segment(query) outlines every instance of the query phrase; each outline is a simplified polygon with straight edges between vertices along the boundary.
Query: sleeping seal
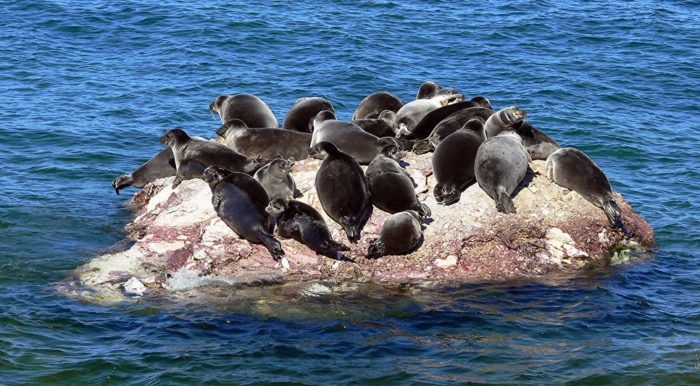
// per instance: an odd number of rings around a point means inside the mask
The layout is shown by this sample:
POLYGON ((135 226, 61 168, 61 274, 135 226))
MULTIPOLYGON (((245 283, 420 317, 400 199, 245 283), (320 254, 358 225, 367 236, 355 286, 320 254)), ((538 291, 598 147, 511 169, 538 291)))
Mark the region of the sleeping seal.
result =
POLYGON ((220 95, 209 105, 209 111, 218 113, 223 124, 232 119, 239 119, 245 123, 248 127, 277 128, 279 126, 276 118, 266 103, 256 96, 248 94, 238 94, 234 95, 220 95))
POLYGON ((393 214, 386 219, 380 232, 379 238, 372 240, 368 248, 366 257, 372 259, 378 258, 387 255, 404 255, 415 251, 423 241, 422 224, 423 219, 417 212, 410 210, 393 214))
MULTIPOLYGON (((391 146, 401 149, 400 145, 396 139, 391 137, 385 137, 379 138, 363 130, 358 126, 350 122, 337 120, 332 112, 328 111, 321 111, 314 120, 314 131, 312 135, 311 146, 325 141, 333 143, 341 152, 351 155, 359 163, 363 165, 369 164, 384 147, 391 146)), ((394 152, 396 156, 403 157, 403 152, 394 152)))
POLYGON ((338 252, 351 249, 345 245, 334 240, 333 239, 326 223, 321 214, 311 206, 299 201, 277 198, 270 201, 265 210, 276 219, 277 229, 277 233, 280 237, 293 239, 308 247, 317 253, 331 258, 338 259, 338 252))
POLYGON ((334 111, 332 104, 326 99, 319 97, 304 97, 295 101, 294 105, 287 113, 283 121, 283 128, 289 130, 307 133, 311 133, 312 129, 312 122, 317 113, 324 110, 334 111))
POLYGON ((580 150, 573 148, 562 148, 552 153, 546 160, 546 173, 549 179, 561 186, 576 192, 594 205, 603 209, 611 226, 621 225, 621 211, 613 197, 612 189, 608 179, 604 173, 593 160, 580 150))
POLYGON ((262 244, 267 248, 274 260, 280 260, 284 253, 280 243, 273 235, 274 227, 274 220, 265 210, 269 200, 265 189, 252 177, 244 173, 232 172, 218 166, 210 166, 203 171, 203 180, 208 183, 212 192, 212 204, 217 214, 229 228, 233 230, 238 236, 252 243, 262 244))
POLYGON ((529 156, 522 144, 522 140, 519 135, 511 131, 505 131, 494 137, 488 138, 479 148, 476 155, 474 171, 479 186, 495 201, 497 210, 504 213, 512 213, 516 212, 511 196, 528 171, 529 156))
POLYGON ((353 120, 350 122, 358 126, 365 131, 378 137, 391 137, 395 136, 395 130, 394 132, 396 116, 395 112, 389 110, 385 110, 379 114, 378 118, 353 120))
POLYGON ((226 139, 226 143, 231 149, 250 157, 265 157, 280 156, 284 158, 293 158, 296 160, 301 160, 307 158, 312 136, 310 133, 306 133, 290 130, 285 130, 277 128, 249 128, 241 120, 233 119, 223 124, 216 132, 220 136, 226 139))
POLYGON ((365 97, 361 102, 353 114, 352 120, 367 119, 376 119, 382 111, 388 110, 396 112, 404 105, 397 96, 388 92, 377 92, 365 97))
POLYGON ((309 149, 311 156, 322 151, 327 154, 316 174, 315 181, 315 186, 321 206, 329 217, 342 226, 350 242, 355 243, 360 239, 360 234, 371 215, 373 207, 363 170, 354 158, 340 150, 330 142, 323 141, 309 149))
POLYGON ((396 114, 396 136, 404 136, 410 134, 418 123, 430 112, 442 106, 457 102, 463 101, 463 95, 455 93, 448 93, 444 94, 438 94, 431 98, 414 100, 404 105, 396 114))

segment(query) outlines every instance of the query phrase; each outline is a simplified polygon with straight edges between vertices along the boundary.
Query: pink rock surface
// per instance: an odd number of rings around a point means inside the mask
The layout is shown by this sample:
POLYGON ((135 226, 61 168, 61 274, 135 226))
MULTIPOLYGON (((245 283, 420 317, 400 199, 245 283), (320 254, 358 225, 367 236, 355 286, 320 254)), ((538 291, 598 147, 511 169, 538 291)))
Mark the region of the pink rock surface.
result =
POLYGON ((127 227, 132 244, 128 249, 99 256, 78 269, 66 288, 106 301, 118 301, 121 296, 169 293, 217 284, 237 286, 323 280, 365 282, 393 285, 418 282, 447 283, 513 279, 580 270, 590 264, 607 264, 616 250, 655 247, 653 230, 645 220, 635 213, 625 199, 615 192, 615 197, 622 211, 622 220, 629 232, 628 238, 620 230, 611 228, 602 210, 592 205, 580 196, 549 181, 544 174, 545 161, 534 161, 530 164, 534 173, 529 173, 514 197, 517 214, 506 215, 496 211, 494 202, 475 184, 466 190, 458 203, 446 207, 437 204, 432 194, 435 181, 431 173, 430 154, 407 156, 408 169, 418 186, 419 199, 432 209, 432 221, 424 228, 424 242, 418 250, 406 256, 388 256, 375 260, 364 259, 369 242, 377 237, 387 213, 375 208, 358 244, 349 244, 341 228, 323 213, 314 188, 315 173, 321 161, 310 159, 297 162, 292 173, 303 196, 299 199, 313 206, 323 214, 335 239, 352 247, 345 255, 355 262, 335 260, 319 255, 293 239, 280 239, 287 256, 281 261, 274 261, 264 247, 241 239, 218 218, 212 207, 209 187, 201 180, 187 180, 174 190, 170 187, 172 178, 158 180, 136 193, 129 203, 134 210, 134 219, 127 227), (141 288, 135 282, 143 283, 145 289, 134 292, 127 288, 141 288))

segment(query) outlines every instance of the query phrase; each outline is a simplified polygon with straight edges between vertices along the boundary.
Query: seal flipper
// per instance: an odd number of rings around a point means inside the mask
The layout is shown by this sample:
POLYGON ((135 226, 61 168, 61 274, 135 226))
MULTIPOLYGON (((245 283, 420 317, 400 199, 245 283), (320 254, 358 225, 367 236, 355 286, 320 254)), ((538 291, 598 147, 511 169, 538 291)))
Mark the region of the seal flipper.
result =
POLYGON ((621 211, 619 207, 614 199, 611 198, 603 202, 602 208, 606 215, 611 226, 614 227, 618 226, 624 229, 624 227, 621 221, 621 211))
POLYGON ((258 236, 263 245, 267 248, 274 260, 277 261, 281 260, 281 257, 285 255, 285 253, 282 247, 280 242, 271 235, 265 232, 262 231, 258 232, 258 236))
POLYGON ((508 214, 512 214, 517 213, 513 202, 510 196, 506 190, 501 186, 499 186, 497 191, 496 208, 499 212, 508 214))

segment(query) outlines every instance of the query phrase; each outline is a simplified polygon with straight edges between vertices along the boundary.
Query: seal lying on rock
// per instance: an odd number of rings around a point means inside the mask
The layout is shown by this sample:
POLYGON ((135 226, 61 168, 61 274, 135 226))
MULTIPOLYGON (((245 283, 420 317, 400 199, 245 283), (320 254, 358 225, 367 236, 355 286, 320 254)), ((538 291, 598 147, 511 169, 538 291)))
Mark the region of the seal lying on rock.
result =
POLYGON ((385 220, 380 233, 379 238, 372 240, 368 248, 366 257, 372 259, 378 258, 387 255, 404 255, 410 253, 418 248, 423 240, 422 225, 422 217, 415 211, 409 210, 393 214, 385 220))
POLYGON ((326 99, 319 97, 306 97, 296 100, 293 107, 288 112, 284 118, 283 123, 283 129, 306 133, 311 133, 313 128, 312 122, 317 113, 324 110, 334 111, 332 104, 326 99))
POLYGON ((265 157, 279 156, 286 158, 292 157, 296 160, 301 160, 308 157, 308 149, 310 145, 312 136, 311 134, 297 131, 274 128, 250 128, 242 121, 238 119, 232 119, 223 124, 216 132, 220 136, 226 140, 226 144, 232 149, 249 157, 265 157))
POLYGON ((112 185, 117 195, 121 189, 131 186, 138 188, 142 188, 148 183, 155 181, 156 179, 174 176, 176 175, 176 167, 173 153, 171 147, 167 147, 158 153, 158 154, 142 165, 130 174, 122 175, 117 177, 112 181, 112 185))
POLYGON ((342 152, 333 143, 324 141, 317 144, 308 151, 312 155, 321 152, 325 152, 326 156, 316 174, 315 185, 319 200, 325 212, 337 223, 342 226, 350 242, 355 243, 360 240, 360 233, 371 216, 373 206, 363 170, 354 158, 347 154, 342 152))
POLYGON ((596 206, 603 209, 611 226, 620 225, 621 211, 613 197, 612 189, 608 179, 604 173, 593 160, 580 150, 571 147, 558 149, 547 158, 546 165, 546 173, 548 178, 561 186, 576 192, 596 206))
POLYGON ((481 144, 477 152, 474 168, 475 177, 480 187, 495 201, 497 211, 505 213, 512 213, 516 212, 511 196, 528 171, 529 156, 522 144, 522 140, 519 135, 511 131, 505 131, 494 137, 489 138, 481 144))
POLYGON ((277 198, 291 199, 303 195, 296 188, 295 181, 290 173, 295 163, 293 159, 285 159, 277 157, 271 160, 265 165, 255 172, 254 177, 265 189, 268 194, 270 200, 277 198))
POLYGON ((219 165, 226 169, 237 172, 253 173, 265 163, 256 159, 251 159, 237 152, 222 144, 191 137, 182 129, 176 128, 166 132, 159 140, 163 144, 170 147, 173 151, 177 172, 172 187, 176 187, 184 180, 201 176, 201 172, 208 166, 219 165))
POLYGON ((218 166, 210 166, 203 171, 203 180, 208 183, 212 193, 212 204, 217 214, 227 226, 242 238, 252 243, 263 244, 267 248, 274 260, 280 260, 284 254, 280 242, 273 237, 274 225, 274 220, 266 210, 269 200, 265 189, 252 177, 244 173, 232 172, 218 166))
POLYGON ((277 233, 280 237, 293 239, 305 245, 317 253, 332 258, 338 258, 338 251, 347 251, 351 249, 343 244, 335 241, 332 237, 327 225, 325 221, 319 212, 308 204, 295 200, 287 200, 283 198, 278 198, 270 201, 265 210, 275 218, 277 226, 277 233))
POLYGON ((267 104, 256 96, 249 94, 238 94, 234 95, 220 95, 209 105, 209 111, 218 113, 223 124, 232 119, 240 119, 249 127, 275 128, 279 127, 277 120, 267 104))
POLYGON ((362 119, 349 121, 358 126, 367 132, 380 138, 382 137, 389 136, 393 137, 395 134, 395 127, 396 113, 390 110, 384 110, 379 114, 378 118, 372 119, 362 119))
POLYGON ((381 113, 386 110, 397 112, 403 105, 400 99, 394 94, 387 92, 376 92, 364 98, 358 106, 358 107, 353 114, 352 120, 368 119, 377 119, 381 113))
POLYGON ((401 167, 399 163, 391 153, 397 150, 388 147, 375 157, 366 169, 366 177, 373 204, 379 209, 392 214, 406 210, 414 210, 426 217, 431 215, 430 207, 419 201, 414 188, 414 182, 409 176, 407 171, 401 167))

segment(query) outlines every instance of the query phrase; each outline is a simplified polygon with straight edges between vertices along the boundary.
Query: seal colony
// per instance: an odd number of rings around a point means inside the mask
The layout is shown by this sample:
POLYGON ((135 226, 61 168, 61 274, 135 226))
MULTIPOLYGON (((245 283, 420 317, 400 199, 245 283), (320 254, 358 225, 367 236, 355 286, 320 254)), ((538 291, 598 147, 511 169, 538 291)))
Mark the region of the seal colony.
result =
POLYGON ((492 108, 490 99, 476 95, 466 104, 462 93, 427 82, 420 87, 415 100, 404 103, 393 93, 383 91, 368 95, 346 121, 337 116, 330 101, 317 97, 298 98, 287 115, 294 121, 280 127, 261 98, 246 94, 218 96, 209 109, 220 114, 223 126, 210 128, 221 137, 210 141, 191 137, 182 129, 167 129, 159 141, 167 147, 132 173, 116 177, 112 183, 116 193, 128 187, 143 188, 131 202, 141 210, 129 229, 137 245, 152 251, 147 255, 165 262, 163 277, 144 280, 155 285, 177 289, 176 279, 185 272, 199 272, 196 277, 227 277, 235 283, 275 283, 291 279, 336 278, 390 282, 508 278, 544 274, 550 271, 581 267, 609 259, 614 249, 632 245, 654 246, 653 231, 611 187, 608 179, 592 159, 576 149, 564 147, 525 120, 531 115, 519 106, 492 108), (382 124, 391 126, 382 138, 368 132, 355 122, 383 117, 382 124), (415 142, 432 138, 434 146, 415 148, 415 142), (178 218, 163 219, 181 210, 187 214, 178 218))

